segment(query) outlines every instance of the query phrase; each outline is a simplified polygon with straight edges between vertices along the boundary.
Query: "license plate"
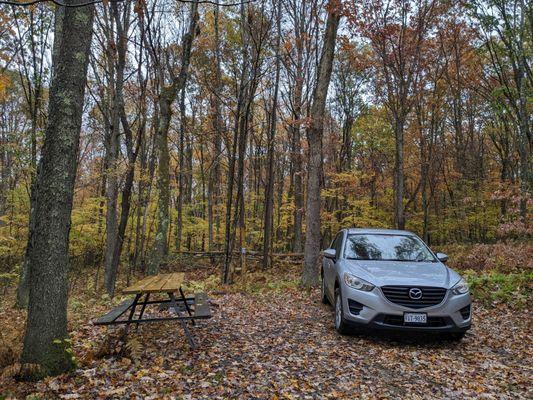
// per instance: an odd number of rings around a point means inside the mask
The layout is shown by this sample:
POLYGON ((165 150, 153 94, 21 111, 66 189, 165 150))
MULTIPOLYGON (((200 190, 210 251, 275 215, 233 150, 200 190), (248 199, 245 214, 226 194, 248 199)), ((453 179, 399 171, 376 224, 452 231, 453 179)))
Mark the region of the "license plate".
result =
POLYGON ((421 324, 426 324, 427 322, 427 314, 423 313, 404 313, 404 323, 421 324))

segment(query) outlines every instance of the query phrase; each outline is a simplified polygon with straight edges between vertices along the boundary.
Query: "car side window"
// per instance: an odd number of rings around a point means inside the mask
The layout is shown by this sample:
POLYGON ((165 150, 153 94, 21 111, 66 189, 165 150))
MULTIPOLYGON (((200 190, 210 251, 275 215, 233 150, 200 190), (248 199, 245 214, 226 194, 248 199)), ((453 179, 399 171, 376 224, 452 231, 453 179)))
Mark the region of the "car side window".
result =
POLYGON ((337 234, 331 243, 330 246, 331 249, 335 249, 336 244, 338 236, 337 234))
POLYGON ((342 232, 341 232, 337 234, 335 238, 332 242, 331 244, 331 248, 336 250, 336 253, 337 257, 340 257, 341 253, 342 241, 343 236, 342 232))
POLYGON ((335 248, 337 257, 338 258, 342 257, 341 256, 341 252, 343 239, 343 234, 341 231, 337 236, 336 242, 337 241, 335 248))

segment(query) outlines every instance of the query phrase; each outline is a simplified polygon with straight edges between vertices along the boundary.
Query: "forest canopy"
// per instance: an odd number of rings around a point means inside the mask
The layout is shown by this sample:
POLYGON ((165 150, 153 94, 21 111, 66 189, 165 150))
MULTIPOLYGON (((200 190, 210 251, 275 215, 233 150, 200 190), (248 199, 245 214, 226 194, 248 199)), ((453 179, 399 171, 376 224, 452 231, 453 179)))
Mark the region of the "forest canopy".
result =
MULTIPOLYGON (((402 224, 432 243, 492 241, 529 234, 526 209, 531 187, 531 39, 531 6, 517 1, 476 2, 398 1, 342 3, 343 12, 324 121, 324 134, 321 141, 322 248, 341 226, 397 226, 395 181, 402 175, 402 224), (395 164, 402 152, 402 166, 395 164)), ((171 105, 168 135, 168 225, 166 243, 169 250, 220 250, 224 248, 229 171, 234 173, 233 201, 240 210, 230 216, 230 226, 239 225, 238 248, 262 250, 267 186, 273 203, 271 241, 274 252, 302 251, 305 227, 306 161, 309 146, 305 138, 325 23, 326 4, 319 1, 253 1, 241 7, 198 6, 186 83, 171 105), (273 112, 273 96, 278 98, 273 112)), ((103 248, 112 246, 125 200, 129 205, 122 256, 137 266, 147 265, 147 255, 157 234, 158 162, 157 128, 165 117, 159 103, 162 92, 178 78, 182 66, 183 38, 192 22, 189 3, 157 1, 140 2, 126 1, 97 5, 79 150, 71 234, 71 254, 102 256, 103 248)), ((1 115, 0 170, 1 257, 11 265, 21 262, 28 230, 30 189, 42 148, 51 79, 55 6, 41 3, 28 8, 1 6, 0 100, 1 115)))

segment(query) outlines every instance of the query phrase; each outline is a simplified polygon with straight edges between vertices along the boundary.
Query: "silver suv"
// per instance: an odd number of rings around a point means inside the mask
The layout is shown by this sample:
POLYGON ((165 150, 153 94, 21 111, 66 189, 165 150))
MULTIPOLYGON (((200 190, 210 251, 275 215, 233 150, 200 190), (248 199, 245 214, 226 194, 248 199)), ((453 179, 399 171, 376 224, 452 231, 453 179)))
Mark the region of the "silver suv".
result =
POLYGON ((322 302, 334 304, 335 310, 335 329, 342 334, 362 328, 369 328, 446 333, 450 339, 460 340, 471 325, 471 301, 468 284, 458 273, 444 265, 448 258, 444 253, 434 254, 419 237, 408 231, 377 229, 344 229, 337 234, 330 247, 324 251, 321 271, 322 279, 322 302))

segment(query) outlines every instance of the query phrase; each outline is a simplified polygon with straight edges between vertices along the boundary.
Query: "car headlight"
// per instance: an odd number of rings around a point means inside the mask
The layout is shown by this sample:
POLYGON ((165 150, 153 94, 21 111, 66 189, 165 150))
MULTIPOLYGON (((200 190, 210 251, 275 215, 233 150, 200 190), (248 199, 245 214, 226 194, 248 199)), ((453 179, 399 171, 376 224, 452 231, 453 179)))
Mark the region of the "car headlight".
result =
POLYGON ((344 273, 344 280, 345 284, 352 288, 359 290, 365 291, 369 291, 373 290, 374 286, 368 282, 351 274, 347 273, 344 273))
POLYGON ((456 295, 463 294, 467 293, 469 290, 469 286, 465 279, 463 278, 461 278, 452 288, 452 293, 456 295))

